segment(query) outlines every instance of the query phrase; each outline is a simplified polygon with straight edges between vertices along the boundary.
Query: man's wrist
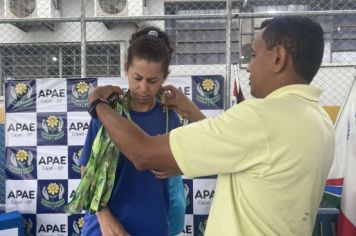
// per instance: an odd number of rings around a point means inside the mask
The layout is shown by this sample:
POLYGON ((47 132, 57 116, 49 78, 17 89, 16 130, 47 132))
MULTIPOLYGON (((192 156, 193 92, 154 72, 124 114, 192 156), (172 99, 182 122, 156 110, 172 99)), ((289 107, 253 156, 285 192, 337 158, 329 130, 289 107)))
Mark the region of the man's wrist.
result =
POLYGON ((96 109, 97 105, 101 103, 108 104, 108 101, 106 99, 100 98, 98 98, 96 99, 90 103, 88 108, 88 112, 92 118, 97 118, 97 114, 96 109))

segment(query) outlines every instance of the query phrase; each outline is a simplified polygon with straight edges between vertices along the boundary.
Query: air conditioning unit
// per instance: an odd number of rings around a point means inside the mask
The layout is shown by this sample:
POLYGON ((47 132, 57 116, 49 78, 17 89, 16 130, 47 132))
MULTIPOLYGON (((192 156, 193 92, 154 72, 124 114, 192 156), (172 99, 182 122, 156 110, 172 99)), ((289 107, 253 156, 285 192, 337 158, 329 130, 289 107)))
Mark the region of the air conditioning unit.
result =
POLYGON ((24 18, 45 18, 60 17, 60 13, 61 1, 59 0, 5 0, 4 2, 5 14, 5 18, 15 19, 24 18))
POLYGON ((95 0, 95 16, 142 16, 144 11, 143 0, 95 0))

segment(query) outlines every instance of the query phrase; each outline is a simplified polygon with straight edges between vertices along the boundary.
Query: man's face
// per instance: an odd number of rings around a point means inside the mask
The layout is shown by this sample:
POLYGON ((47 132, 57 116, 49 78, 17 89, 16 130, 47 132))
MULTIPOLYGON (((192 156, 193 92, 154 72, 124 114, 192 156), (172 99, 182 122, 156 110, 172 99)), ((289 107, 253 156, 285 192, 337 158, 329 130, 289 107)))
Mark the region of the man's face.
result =
POLYGON ((267 96, 270 92, 270 83, 274 79, 272 71, 273 65, 273 61, 274 59, 272 50, 267 50, 265 42, 262 36, 263 30, 257 33, 252 46, 251 59, 249 64, 247 70, 250 74, 250 89, 251 95, 257 98, 263 98, 267 96))

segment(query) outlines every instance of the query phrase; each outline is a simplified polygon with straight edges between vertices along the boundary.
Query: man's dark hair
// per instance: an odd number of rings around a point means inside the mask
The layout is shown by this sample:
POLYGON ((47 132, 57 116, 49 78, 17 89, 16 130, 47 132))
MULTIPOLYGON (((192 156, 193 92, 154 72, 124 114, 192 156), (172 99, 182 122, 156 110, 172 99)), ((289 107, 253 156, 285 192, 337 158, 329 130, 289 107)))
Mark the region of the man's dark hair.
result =
POLYGON ((289 55, 291 56, 293 65, 297 74, 305 79, 309 83, 310 83, 320 67, 323 55, 324 47, 323 31, 319 23, 316 22, 309 18, 301 16, 280 16, 264 21, 261 25, 261 29, 264 29, 263 36, 267 49, 271 49, 276 46, 280 45, 284 47, 289 55))

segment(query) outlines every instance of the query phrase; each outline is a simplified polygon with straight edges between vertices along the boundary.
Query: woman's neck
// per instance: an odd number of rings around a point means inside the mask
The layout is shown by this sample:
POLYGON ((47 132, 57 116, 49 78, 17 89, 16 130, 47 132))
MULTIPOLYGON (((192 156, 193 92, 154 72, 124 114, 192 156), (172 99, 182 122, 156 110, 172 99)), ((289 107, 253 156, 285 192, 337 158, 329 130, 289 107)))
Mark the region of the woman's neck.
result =
POLYGON ((153 100, 148 104, 144 104, 136 103, 135 101, 131 100, 130 99, 129 107, 131 110, 139 112, 146 112, 152 109, 155 105, 155 100, 153 100))

